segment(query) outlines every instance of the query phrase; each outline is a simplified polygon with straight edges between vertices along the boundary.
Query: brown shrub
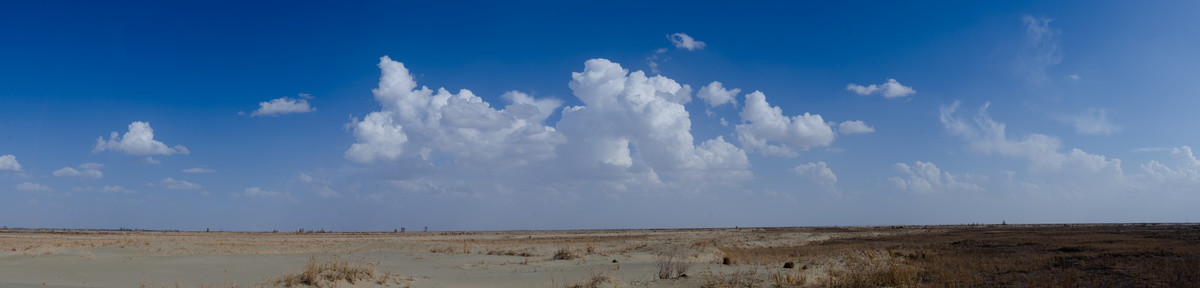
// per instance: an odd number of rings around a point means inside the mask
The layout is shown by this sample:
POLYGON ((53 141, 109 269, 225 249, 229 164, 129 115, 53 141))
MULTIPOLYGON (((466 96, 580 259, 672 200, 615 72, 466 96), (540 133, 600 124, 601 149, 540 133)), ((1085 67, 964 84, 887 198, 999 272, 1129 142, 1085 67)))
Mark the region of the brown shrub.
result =
POLYGON ((567 247, 560 247, 560 249, 556 252, 552 258, 554 260, 571 260, 580 257, 567 247))
POLYGON ((378 284, 398 284, 407 282, 412 280, 387 273, 378 274, 372 263, 352 262, 335 255, 324 262, 318 262, 316 256, 312 256, 300 272, 285 275, 265 284, 275 286, 292 287, 297 286, 306 287, 337 287, 339 283, 344 282, 352 284, 363 282, 374 282, 378 284))
POLYGON ((687 261, 680 251, 676 248, 665 251, 659 254, 655 264, 659 269, 657 275, 658 279, 668 279, 678 277, 686 274, 692 264, 691 262, 687 261))

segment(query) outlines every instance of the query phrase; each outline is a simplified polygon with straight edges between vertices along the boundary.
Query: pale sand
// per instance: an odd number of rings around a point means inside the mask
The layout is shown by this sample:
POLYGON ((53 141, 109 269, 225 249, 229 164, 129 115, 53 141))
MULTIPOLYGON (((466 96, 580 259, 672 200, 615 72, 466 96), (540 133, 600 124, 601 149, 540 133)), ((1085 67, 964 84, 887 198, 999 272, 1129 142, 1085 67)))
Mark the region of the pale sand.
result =
MULTIPOLYGON (((376 270, 411 277, 411 287, 560 287, 585 281, 598 274, 610 275, 615 281, 602 287, 700 287, 706 275, 718 275, 753 269, 762 276, 784 268, 772 265, 722 265, 719 247, 748 247, 778 245, 796 245, 832 237, 862 236, 880 232, 867 230, 828 232, 810 229, 703 229, 699 230, 636 230, 388 233, 248 233, 33 231, 14 230, 0 231, 0 287, 176 287, 226 286, 257 287, 285 274, 298 272, 311 255, 321 259, 333 255, 361 262, 377 263, 376 270), (672 249, 680 251, 686 261, 693 264, 687 278, 657 279, 657 256, 672 249), (554 253, 564 247, 583 257, 571 260, 552 260, 554 253), (487 255, 528 253, 534 256, 487 255)), ((820 269, 811 269, 809 277, 820 277, 820 269)), ((355 287, 374 287, 380 285, 360 282, 355 287)))

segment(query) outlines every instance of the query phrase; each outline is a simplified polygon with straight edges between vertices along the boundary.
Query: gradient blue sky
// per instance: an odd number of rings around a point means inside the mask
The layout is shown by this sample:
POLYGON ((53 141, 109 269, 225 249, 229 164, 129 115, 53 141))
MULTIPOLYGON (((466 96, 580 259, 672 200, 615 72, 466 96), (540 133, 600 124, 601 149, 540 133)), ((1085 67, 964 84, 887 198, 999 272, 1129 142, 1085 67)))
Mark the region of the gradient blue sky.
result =
POLYGON ((428 226, 435 230, 919 224, 1200 221, 1200 164, 1188 146, 1199 145, 1200 69, 1200 4, 1190 1, 1045 3, 1041 1, 954 2, 738 3, 661 2, 485 4, 470 3, 130 2, 119 4, 80 1, 3 3, 0 13, 0 225, 22 227, 266 230, 279 229, 387 230, 428 226), (703 90, 716 80, 727 90, 703 90), (703 43, 681 43, 682 35, 703 43))

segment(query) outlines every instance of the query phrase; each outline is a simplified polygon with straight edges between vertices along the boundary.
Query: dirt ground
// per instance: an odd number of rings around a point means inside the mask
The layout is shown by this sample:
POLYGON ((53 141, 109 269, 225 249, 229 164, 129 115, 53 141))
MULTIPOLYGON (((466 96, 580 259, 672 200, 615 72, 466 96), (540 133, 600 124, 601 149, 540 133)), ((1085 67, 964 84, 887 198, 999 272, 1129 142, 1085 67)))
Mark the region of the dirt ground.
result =
POLYGON ((995 225, 629 230, 370 233, 264 233, 24 230, 0 230, 0 287, 351 287, 934 287, 957 286, 982 287, 1196 287, 1200 281, 1200 224, 1090 224, 1086 225, 995 225))

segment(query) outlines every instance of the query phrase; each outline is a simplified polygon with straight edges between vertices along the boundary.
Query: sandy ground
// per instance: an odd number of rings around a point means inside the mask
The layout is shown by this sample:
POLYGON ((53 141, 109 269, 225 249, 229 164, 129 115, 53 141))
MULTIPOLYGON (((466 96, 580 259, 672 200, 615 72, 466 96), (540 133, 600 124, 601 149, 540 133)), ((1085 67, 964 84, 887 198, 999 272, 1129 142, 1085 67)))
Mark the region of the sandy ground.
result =
MULTIPOLYGON (((722 253, 717 247, 749 247, 775 245, 795 245, 828 238, 875 233, 867 231, 858 233, 748 229, 704 229, 700 230, 645 230, 481 232, 377 233, 244 233, 58 231, 0 230, 0 287, 208 287, 247 287, 270 286, 272 280, 288 273, 299 272, 312 255, 324 260, 334 255, 357 262, 375 264, 376 271, 412 277, 411 287, 563 287, 587 281, 597 275, 608 275, 612 280, 602 287, 697 287, 703 284, 703 275, 729 273, 750 269, 766 272, 780 267, 733 265, 722 265, 722 253), (665 251, 676 251, 677 258, 692 264, 685 278, 658 279, 658 261, 665 251), (559 250, 566 250, 579 257, 569 260, 552 259, 559 250)), ((353 287, 370 287, 381 285, 361 282, 353 287)), ((814 277, 821 272, 813 268, 814 277)))

